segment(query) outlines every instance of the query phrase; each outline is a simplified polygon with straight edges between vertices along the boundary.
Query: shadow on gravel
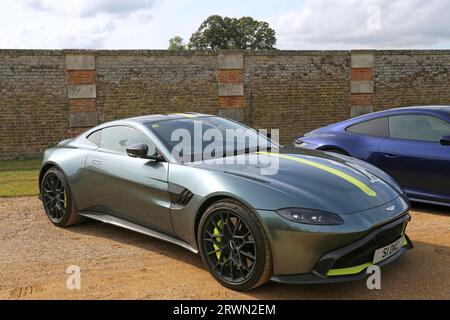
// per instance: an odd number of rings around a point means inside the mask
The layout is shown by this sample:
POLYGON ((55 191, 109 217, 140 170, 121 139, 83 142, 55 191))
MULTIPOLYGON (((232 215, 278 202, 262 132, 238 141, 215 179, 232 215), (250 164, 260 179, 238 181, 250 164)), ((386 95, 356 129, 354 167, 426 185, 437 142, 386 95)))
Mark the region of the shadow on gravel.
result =
MULTIPOLYGON (((263 286, 242 294, 250 298, 263 299, 424 299, 431 298, 450 299, 450 277, 448 276, 450 268, 450 248, 417 241, 414 249, 407 252, 400 258, 381 270, 382 290, 369 290, 366 285, 366 281, 313 285, 287 285, 270 282, 263 286)), ((138 247, 197 267, 199 272, 207 272, 203 266, 200 257, 178 246, 131 231, 114 226, 94 221, 89 221, 80 225, 68 228, 72 232, 97 237, 107 238, 124 244, 138 247)), ((430 212, 430 206, 419 207, 415 206, 415 210, 430 212)), ((204 286, 206 291, 208 284, 203 282, 200 287, 204 286)), ((443 212, 440 207, 436 213, 443 212)))
POLYGON ((420 203, 414 202, 416 203, 412 203, 412 210, 413 210, 419 213, 426 213, 439 215, 446 216, 450 217, 450 207, 433 205, 429 204, 420 203))
POLYGON ((175 260, 188 263, 195 266, 203 269, 202 261, 199 256, 179 246, 142 234, 116 226, 92 220, 89 220, 81 224, 69 227, 65 230, 72 232, 95 237, 105 238, 125 244, 135 246, 139 248, 152 251, 155 253, 161 254, 175 260))
POLYGON ((407 252, 397 260, 381 269, 381 290, 369 290, 366 285, 366 280, 342 283, 309 285, 289 285, 269 283, 246 294, 258 299, 450 299, 450 279, 449 275, 450 265, 450 248, 417 241, 414 249, 407 252))

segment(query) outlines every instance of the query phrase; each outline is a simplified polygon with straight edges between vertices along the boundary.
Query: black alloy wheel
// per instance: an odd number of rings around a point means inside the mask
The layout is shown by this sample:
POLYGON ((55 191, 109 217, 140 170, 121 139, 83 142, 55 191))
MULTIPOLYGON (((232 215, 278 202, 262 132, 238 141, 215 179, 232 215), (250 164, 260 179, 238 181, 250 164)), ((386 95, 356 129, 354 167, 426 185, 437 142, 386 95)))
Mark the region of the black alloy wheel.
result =
POLYGON ((76 224, 85 220, 82 216, 78 215, 71 191, 64 174, 56 167, 50 167, 43 175, 41 182, 40 189, 43 205, 46 213, 50 221, 54 224, 61 227, 65 227, 76 224))
POLYGON ((56 173, 51 172, 45 176, 42 183, 42 198, 45 210, 49 217, 52 222, 60 222, 66 213, 67 203, 67 198, 66 191, 64 187, 63 183, 56 173))
POLYGON ((239 283, 245 281, 253 272, 257 256, 255 240, 252 233, 247 225, 241 218, 231 211, 225 210, 219 210, 210 216, 206 225, 203 231, 203 239, 206 250, 207 261, 215 272, 223 279, 232 283, 239 283))
POLYGON ((200 254, 205 265, 212 275, 223 285, 233 290, 246 291, 263 284, 270 279, 272 272, 272 257, 268 238, 254 210, 247 207, 234 199, 224 199, 213 203, 203 214, 199 222, 198 241, 200 254))

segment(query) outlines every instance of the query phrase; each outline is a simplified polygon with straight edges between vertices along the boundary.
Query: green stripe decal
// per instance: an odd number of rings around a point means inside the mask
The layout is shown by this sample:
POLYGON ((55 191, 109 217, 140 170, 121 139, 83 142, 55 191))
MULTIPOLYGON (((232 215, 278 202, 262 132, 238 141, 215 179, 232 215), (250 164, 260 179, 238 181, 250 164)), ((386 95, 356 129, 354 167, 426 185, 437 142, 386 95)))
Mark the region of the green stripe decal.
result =
POLYGON ((407 245, 408 243, 407 239, 405 238, 407 237, 403 237, 402 247, 407 245))
POLYGON ((376 192, 369 187, 364 183, 353 177, 343 172, 328 166, 309 160, 283 154, 274 153, 266 152, 256 152, 259 154, 266 155, 270 155, 277 156, 284 159, 295 161, 300 163, 309 165, 316 168, 327 172, 335 175, 351 183, 357 187, 369 196, 376 197, 376 192))
POLYGON ((330 269, 327 274, 327 276, 339 276, 344 275, 355 274, 359 273, 368 267, 372 265, 372 263, 365 263, 363 264, 351 267, 338 269, 330 269))

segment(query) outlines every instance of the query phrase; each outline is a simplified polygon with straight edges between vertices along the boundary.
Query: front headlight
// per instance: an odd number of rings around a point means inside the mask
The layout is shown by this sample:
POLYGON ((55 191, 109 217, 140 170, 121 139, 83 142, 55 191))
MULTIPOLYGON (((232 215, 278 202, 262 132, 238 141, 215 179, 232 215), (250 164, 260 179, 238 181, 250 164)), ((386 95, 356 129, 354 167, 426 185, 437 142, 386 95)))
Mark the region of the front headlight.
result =
POLYGON ((309 144, 298 139, 297 138, 294 142, 294 144, 297 148, 298 147, 302 148, 308 146, 309 144))
POLYGON ((339 225, 345 222, 343 220, 339 215, 332 213, 322 211, 318 210, 301 208, 284 208, 276 211, 279 215, 291 221, 304 224, 321 225, 339 225))
POLYGON ((298 144, 295 146, 302 148, 304 148, 308 146, 309 144, 304 142, 299 144, 298 144))

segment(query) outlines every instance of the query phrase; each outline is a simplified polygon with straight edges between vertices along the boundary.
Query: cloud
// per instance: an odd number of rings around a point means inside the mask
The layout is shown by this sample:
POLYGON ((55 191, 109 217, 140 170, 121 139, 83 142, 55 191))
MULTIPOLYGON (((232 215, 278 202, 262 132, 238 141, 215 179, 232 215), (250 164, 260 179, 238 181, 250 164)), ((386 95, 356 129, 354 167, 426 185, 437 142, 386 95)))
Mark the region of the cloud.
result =
POLYGON ((137 11, 150 9, 155 6, 157 0, 29 0, 28 5, 36 10, 53 12, 70 16, 85 17, 93 17, 99 14, 122 15, 127 15, 137 11))
POLYGON ((232 16, 251 15, 258 19, 268 21, 276 31, 278 49, 336 49, 379 48, 442 48, 450 45, 450 29, 447 24, 450 19, 450 0, 286 0, 274 2, 253 0, 244 2, 236 0, 207 1, 191 0, 0 0, 0 47, 17 48, 166 48, 169 37, 178 34, 188 37, 195 30, 204 18, 213 13, 232 16))
POLYGON ((153 10, 158 0, 36 0, 23 0, 21 14, 29 14, 31 19, 25 20, 19 25, 0 39, 0 46, 8 48, 40 48, 44 49, 51 48, 73 48, 96 49, 105 48, 107 43, 114 35, 116 31, 133 28, 134 21, 147 22, 152 19, 153 10))
POLYGON ((82 48, 87 49, 96 49, 104 47, 104 43, 116 28, 115 23, 101 16, 96 19, 84 19, 78 18, 68 19, 65 23, 57 28, 51 27, 47 25, 40 25, 33 28, 26 28, 12 35, 5 40, 2 46, 8 48, 31 49, 35 48, 40 49, 82 48))
POLYGON ((115 24, 108 19, 104 19, 100 18, 100 19, 86 21, 85 19, 82 21, 74 20, 69 23, 64 31, 56 36, 55 43, 57 43, 60 48, 80 48, 93 49, 102 48, 104 43, 116 28, 115 24))
POLYGON ((335 49, 362 48, 405 48, 431 46, 450 39, 450 30, 448 26, 450 7, 450 1, 432 0, 425 1, 417 0, 307 0, 301 10, 286 14, 273 19, 272 24, 276 29, 280 47, 292 49, 322 49, 326 48, 335 49))

